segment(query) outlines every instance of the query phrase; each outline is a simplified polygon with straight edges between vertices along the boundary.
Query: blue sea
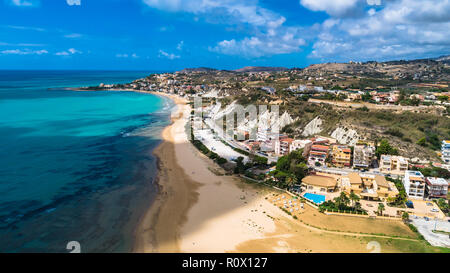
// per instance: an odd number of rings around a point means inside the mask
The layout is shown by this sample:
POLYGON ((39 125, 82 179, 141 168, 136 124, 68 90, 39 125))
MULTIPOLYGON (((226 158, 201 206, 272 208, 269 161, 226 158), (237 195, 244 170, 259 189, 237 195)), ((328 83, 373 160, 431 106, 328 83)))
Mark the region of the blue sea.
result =
POLYGON ((0 71, 0 252, 70 252, 66 248, 69 241, 80 242, 82 252, 128 252, 132 250, 135 229, 140 219, 151 204, 157 192, 155 181, 156 163, 151 151, 161 142, 160 135, 163 128, 169 124, 172 101, 155 95, 130 92, 84 92, 68 91, 63 88, 127 82, 152 74, 149 72, 73 71, 0 71))

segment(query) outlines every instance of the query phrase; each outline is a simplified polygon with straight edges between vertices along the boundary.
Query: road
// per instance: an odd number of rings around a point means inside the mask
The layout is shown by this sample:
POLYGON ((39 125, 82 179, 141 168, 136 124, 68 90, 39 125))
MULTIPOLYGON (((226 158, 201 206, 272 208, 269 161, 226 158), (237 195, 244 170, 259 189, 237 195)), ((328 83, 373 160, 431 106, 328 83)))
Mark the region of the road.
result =
POLYGON ((412 217, 412 221, 413 225, 417 227, 418 230, 431 245, 450 248, 450 238, 448 234, 444 234, 432 232, 435 228, 442 231, 450 232, 450 222, 446 221, 436 220, 431 220, 427 221, 422 218, 417 218, 412 217))

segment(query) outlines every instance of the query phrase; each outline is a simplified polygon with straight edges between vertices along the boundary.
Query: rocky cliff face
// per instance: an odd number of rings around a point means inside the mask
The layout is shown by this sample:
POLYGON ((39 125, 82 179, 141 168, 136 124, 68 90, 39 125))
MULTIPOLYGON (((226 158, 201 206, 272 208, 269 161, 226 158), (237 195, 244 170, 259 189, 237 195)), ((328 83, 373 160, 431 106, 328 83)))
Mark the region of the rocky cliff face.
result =
POLYGON ((322 126, 321 128, 323 122, 321 118, 320 120, 320 117, 315 117, 311 122, 306 125, 302 133, 302 135, 306 137, 318 134, 321 132, 322 132, 322 126))
POLYGON ((360 138, 356 130, 345 128, 347 127, 338 127, 331 133, 331 137, 336 139, 338 143, 343 144, 354 146, 360 138))

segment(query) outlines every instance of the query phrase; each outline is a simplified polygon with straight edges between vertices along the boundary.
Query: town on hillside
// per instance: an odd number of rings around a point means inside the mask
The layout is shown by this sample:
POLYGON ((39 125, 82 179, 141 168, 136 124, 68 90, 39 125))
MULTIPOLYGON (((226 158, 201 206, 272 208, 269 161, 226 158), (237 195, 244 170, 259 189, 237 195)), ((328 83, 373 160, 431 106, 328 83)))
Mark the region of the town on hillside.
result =
MULTIPOLYGON (((81 88, 85 90, 134 90, 159 92, 177 95, 187 99, 192 106, 195 98, 201 98, 202 102, 200 109, 192 109, 190 120, 203 125, 192 131, 192 143, 203 153, 215 161, 229 173, 241 176, 251 181, 272 186, 304 199, 322 212, 333 213, 348 213, 376 217, 409 218, 409 216, 444 220, 449 218, 448 192, 450 175, 450 65, 448 58, 424 60, 356 63, 352 62, 340 64, 334 63, 313 65, 303 69, 248 67, 233 71, 205 68, 187 69, 173 73, 154 74, 127 84, 104 85, 81 88), (258 113, 256 120, 247 116, 236 123, 227 136, 222 135, 221 121, 240 106, 250 105, 278 106, 281 111, 278 117, 268 109, 258 113)), ((288 204, 284 204, 284 208, 293 213, 288 204)))

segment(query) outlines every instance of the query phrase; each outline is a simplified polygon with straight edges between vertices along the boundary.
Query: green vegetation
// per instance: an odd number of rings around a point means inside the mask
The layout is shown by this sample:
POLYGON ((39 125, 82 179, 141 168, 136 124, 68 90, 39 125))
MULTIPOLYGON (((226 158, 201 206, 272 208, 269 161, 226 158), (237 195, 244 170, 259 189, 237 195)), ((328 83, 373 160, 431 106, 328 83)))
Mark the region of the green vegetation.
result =
POLYGON ((448 200, 444 199, 445 198, 441 198, 437 200, 436 203, 443 212, 448 216, 450 216, 450 206, 448 200))
POLYGON ((325 202, 320 205, 319 206, 319 211, 322 212, 326 211, 335 212, 347 213, 362 214, 367 214, 367 212, 363 209, 362 208, 360 203, 359 202, 359 197, 355 194, 354 193, 349 196, 345 195, 347 194, 343 192, 341 192, 340 196, 336 197, 333 201, 330 200, 325 202), (352 203, 351 207, 350 203, 352 203))
POLYGON ((191 142, 200 152, 204 154, 209 158, 215 161, 217 164, 222 165, 227 163, 228 161, 224 158, 220 157, 217 153, 211 151, 200 141, 195 139, 192 128, 191 129, 191 142))
POLYGON ((380 143, 375 152, 377 157, 380 158, 380 156, 384 154, 391 155, 398 155, 399 153, 397 149, 391 146, 387 140, 386 139, 382 139, 380 143))
POLYGON ((379 215, 383 215, 383 211, 385 210, 385 207, 383 203, 379 203, 378 205, 378 209, 377 210, 379 215))
POLYGON ((446 179, 450 179, 450 172, 449 170, 437 167, 420 168, 414 167, 411 169, 420 171, 425 177, 440 177, 446 179))
POLYGON ((399 192, 399 194, 394 198, 388 198, 387 202, 389 206, 404 208, 407 200, 407 195, 403 184, 401 180, 399 179, 394 179, 387 177, 386 179, 394 183, 399 192))
POLYGON ((301 182, 301 181, 307 174, 308 168, 306 163, 306 159, 302 156, 303 150, 294 151, 288 155, 279 158, 276 165, 276 170, 275 170, 269 174, 274 176, 277 181, 276 183, 278 187, 283 188, 287 188, 301 182))

